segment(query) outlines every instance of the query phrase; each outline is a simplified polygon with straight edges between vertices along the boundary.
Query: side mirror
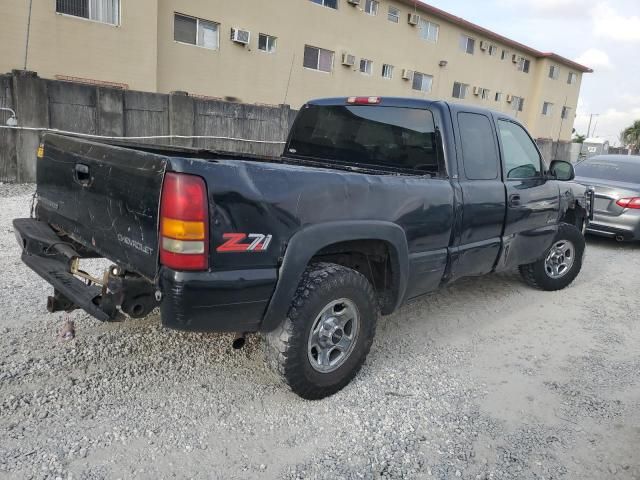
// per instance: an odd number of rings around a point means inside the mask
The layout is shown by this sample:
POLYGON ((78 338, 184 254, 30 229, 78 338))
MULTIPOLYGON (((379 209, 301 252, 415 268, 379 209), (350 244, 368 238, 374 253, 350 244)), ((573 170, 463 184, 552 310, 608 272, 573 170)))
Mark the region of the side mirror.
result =
POLYGON ((562 181, 572 181, 575 177, 575 172, 574 168, 572 164, 568 162, 559 160, 555 160, 551 162, 549 170, 550 174, 556 179, 562 181))

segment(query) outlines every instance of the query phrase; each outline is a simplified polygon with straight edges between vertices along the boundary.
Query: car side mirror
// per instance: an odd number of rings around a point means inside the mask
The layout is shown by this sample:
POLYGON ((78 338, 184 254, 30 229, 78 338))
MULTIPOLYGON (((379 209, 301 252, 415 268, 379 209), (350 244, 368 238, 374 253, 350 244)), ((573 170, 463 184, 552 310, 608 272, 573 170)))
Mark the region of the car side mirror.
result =
POLYGON ((556 179, 562 181, 572 181, 575 177, 575 172, 574 168, 572 164, 568 162, 560 160, 555 160, 551 162, 549 169, 550 174, 556 179))

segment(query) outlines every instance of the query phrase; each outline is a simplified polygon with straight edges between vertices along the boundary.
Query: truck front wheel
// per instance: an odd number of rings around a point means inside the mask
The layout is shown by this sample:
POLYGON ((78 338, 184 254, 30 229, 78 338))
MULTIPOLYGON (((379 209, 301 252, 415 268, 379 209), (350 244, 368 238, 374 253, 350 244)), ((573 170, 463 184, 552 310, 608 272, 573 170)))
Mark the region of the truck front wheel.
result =
POLYGON ((518 267, 523 278, 529 285, 542 290, 551 291, 563 289, 575 279, 581 269, 585 245, 585 240, 583 234, 576 226, 568 224, 561 224, 550 248, 546 251, 545 256, 536 262, 518 267))
POLYGON ((318 263, 309 266, 304 273, 293 300, 287 317, 277 329, 265 335, 265 352, 268 365, 279 374, 295 393, 306 399, 320 399, 339 391, 351 381, 360 369, 370 349, 375 333, 378 310, 376 295, 369 281, 363 275, 352 269, 333 263, 318 263))

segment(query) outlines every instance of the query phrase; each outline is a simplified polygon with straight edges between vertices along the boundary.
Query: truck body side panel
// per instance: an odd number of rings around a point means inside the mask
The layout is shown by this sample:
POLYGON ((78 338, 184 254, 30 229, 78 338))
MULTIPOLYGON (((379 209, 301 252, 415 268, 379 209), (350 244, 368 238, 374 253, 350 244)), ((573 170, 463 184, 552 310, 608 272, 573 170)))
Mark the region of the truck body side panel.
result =
POLYGON ((174 171, 199 174, 205 178, 210 196, 211 214, 210 222, 212 243, 210 263, 214 270, 220 270, 269 267, 276 265, 285 253, 288 242, 297 232, 308 226, 341 221, 383 221, 396 224, 405 231, 409 254, 440 250, 449 246, 453 217, 453 189, 449 180, 407 175, 378 175, 285 164, 222 160, 206 164, 172 157, 170 169, 174 171), (223 234, 239 232, 248 234, 255 233, 273 236, 268 250, 230 253, 215 251, 224 242, 223 234))

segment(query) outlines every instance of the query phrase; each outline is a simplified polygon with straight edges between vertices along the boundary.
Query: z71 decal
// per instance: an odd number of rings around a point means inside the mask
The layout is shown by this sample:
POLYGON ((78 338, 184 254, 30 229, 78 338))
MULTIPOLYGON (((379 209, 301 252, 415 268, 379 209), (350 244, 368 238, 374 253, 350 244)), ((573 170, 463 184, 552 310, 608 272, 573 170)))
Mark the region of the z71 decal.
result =
POLYGON ((230 252, 262 252, 266 251, 272 239, 272 235, 268 235, 252 233, 253 234, 235 233, 223 233, 223 239, 226 240, 223 244, 216 248, 216 251, 221 253, 230 252), (249 242, 244 242, 246 238, 249 242))

